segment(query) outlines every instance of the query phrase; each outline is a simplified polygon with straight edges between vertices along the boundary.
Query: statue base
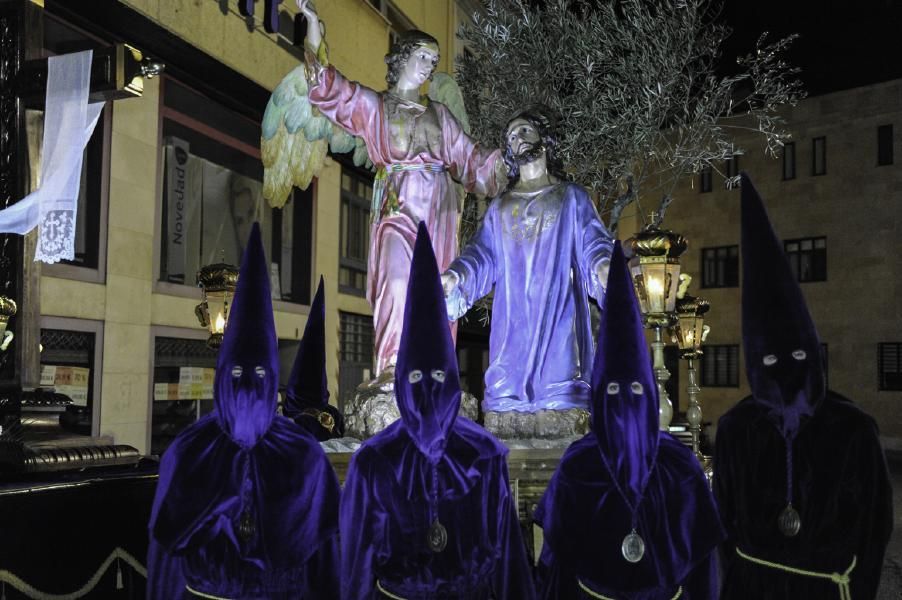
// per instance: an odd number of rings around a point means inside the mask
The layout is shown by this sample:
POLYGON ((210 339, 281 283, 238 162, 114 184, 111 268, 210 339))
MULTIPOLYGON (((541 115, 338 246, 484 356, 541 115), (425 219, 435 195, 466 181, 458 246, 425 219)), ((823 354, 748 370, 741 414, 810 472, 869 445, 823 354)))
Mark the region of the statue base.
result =
POLYGON ((568 409, 566 410, 540 410, 532 413, 515 411, 493 412, 485 412, 484 425, 486 429, 502 440, 511 440, 562 439, 571 440, 585 435, 589 430, 590 423, 588 411, 583 409, 568 409))
MULTIPOLYGON (((392 388, 386 389, 374 386, 358 388, 353 400, 344 406, 344 413, 346 436, 364 440, 369 438, 386 428, 400 417, 396 402, 395 394, 392 388)), ((460 414, 474 421, 478 419, 478 400, 472 394, 462 393, 460 414)))

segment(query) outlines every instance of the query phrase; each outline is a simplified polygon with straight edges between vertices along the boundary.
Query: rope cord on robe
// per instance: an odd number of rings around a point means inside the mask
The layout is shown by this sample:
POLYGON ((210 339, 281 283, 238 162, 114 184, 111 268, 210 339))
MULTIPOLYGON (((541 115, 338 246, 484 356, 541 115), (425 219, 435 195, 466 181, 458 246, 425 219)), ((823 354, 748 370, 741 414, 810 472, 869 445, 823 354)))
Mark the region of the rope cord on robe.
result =
MULTIPOLYGON (((586 593, 593 598, 601 600, 617 600, 598 593, 591 589, 587 586, 579 579, 576 580, 580 588, 586 593)), ((683 588, 679 586, 674 596, 672 596, 670 600, 675 600, 679 599, 682 595, 683 588)))
POLYGON ((376 583, 377 590, 382 594, 392 600, 407 600, 406 598, 396 595, 392 593, 387 590, 381 585, 381 581, 377 580, 376 583))
POLYGON ((797 575, 822 579, 827 579, 837 584, 839 591, 839 596, 840 600, 852 600, 850 585, 851 580, 850 574, 855 567, 857 562, 857 556, 853 555, 852 561, 849 567, 842 573, 835 572, 831 573, 826 573, 806 570, 754 557, 747 554, 737 547, 737 552, 739 556, 748 561, 756 564, 797 575))
POLYGON ((32 586, 8 570, 0 570, 0 581, 3 585, 2 600, 6 599, 5 587, 7 583, 20 592, 30 598, 37 600, 76 600, 84 597, 93 591, 112 564, 116 561, 117 574, 116 579, 116 589, 123 589, 121 568, 119 563, 120 559, 126 563, 142 577, 147 578, 147 569, 134 557, 120 547, 116 547, 104 561, 91 578, 80 588, 72 592, 63 594, 56 594, 44 592, 32 586))
POLYGON ((389 173, 408 172, 428 172, 441 173, 447 171, 446 165, 438 163, 393 163, 393 164, 378 167, 377 172, 374 179, 373 192, 371 204, 371 217, 373 224, 378 223, 381 218, 381 208, 386 193, 389 173))
POLYGON ((194 589, 188 585, 186 585, 185 588, 188 592, 198 597, 203 598, 210 600, 231 600, 231 599, 224 597, 217 596, 199 591, 194 589))

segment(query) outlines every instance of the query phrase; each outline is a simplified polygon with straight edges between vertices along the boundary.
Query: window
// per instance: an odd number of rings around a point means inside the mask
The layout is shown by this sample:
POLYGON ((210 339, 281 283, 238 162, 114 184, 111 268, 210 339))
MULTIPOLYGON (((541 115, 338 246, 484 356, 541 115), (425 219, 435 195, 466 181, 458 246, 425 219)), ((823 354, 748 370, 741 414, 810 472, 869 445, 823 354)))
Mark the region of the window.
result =
POLYGON ((725 161, 724 168, 725 177, 726 177, 725 185, 727 189, 734 189, 738 188, 739 168, 739 154, 734 154, 733 156, 725 161))
POLYGON ((894 342, 890 343, 878 343, 878 390, 883 391, 902 391, 902 342, 894 342))
POLYGON ((162 223, 160 281, 194 286, 196 273, 202 265, 220 262, 238 265, 253 222, 260 222, 264 245, 269 260, 273 299, 301 303, 309 302, 311 277, 312 193, 297 190, 282 209, 271 209, 263 198, 263 170, 259 152, 260 125, 236 114, 169 78, 163 78, 162 136, 163 140, 162 223))
POLYGON ((737 287, 739 283, 739 250, 738 245, 727 246, 702 249, 702 288, 710 288, 737 287))
POLYGON ((792 270, 798 282, 827 281, 826 237, 787 240, 784 243, 784 248, 792 270))
POLYGON ((160 456, 180 432, 213 409, 213 386, 217 352, 208 348, 204 339, 191 339, 157 336, 154 340, 153 396, 151 423, 151 454, 160 456))
POLYGON ((827 171, 826 166, 826 138, 822 136, 820 137, 813 138, 812 143, 812 175, 816 176, 825 175, 827 171))
POLYGON ((739 387, 739 345, 706 345, 703 350, 704 354, 701 361, 701 373, 702 387, 739 387))
POLYGON ((783 171, 782 176, 783 180, 791 180, 796 178, 796 167, 795 144, 794 142, 788 142, 783 145, 782 167, 783 171))
POLYGON ((893 148, 893 128, 892 124, 880 125, 877 130, 878 154, 878 158, 877 162, 878 166, 892 165, 894 161, 893 148))
MULTIPOLYGON (((42 348, 40 356, 40 388, 52 388, 55 393, 62 394, 71 399, 71 404, 59 411, 59 426, 69 434, 92 436, 99 426, 99 412, 98 408, 100 383, 99 374, 100 353, 97 342, 98 337, 102 338, 102 325, 96 322, 81 322, 71 319, 44 317, 40 334, 40 341, 42 348)), ((54 407, 46 407, 49 412, 54 407)))
POLYGON ((370 379, 373 364, 374 342, 373 320, 371 316, 345 312, 340 312, 339 347, 339 375, 339 408, 343 408, 345 401, 353 399, 357 386, 362 382, 370 379))
POLYGON ((397 43, 401 32, 417 29, 414 23, 401 13, 395 5, 388 0, 367 0, 367 2, 385 18, 389 23, 389 29, 388 48, 397 43))
POLYGON ((709 166, 703 169, 699 174, 699 185, 700 193, 707 193, 712 191, 712 168, 709 166))
POLYGON ((370 206, 372 193, 373 177, 360 174, 356 171, 342 166, 340 230, 339 291, 364 297, 366 290, 366 282, 368 253, 370 242, 370 206))

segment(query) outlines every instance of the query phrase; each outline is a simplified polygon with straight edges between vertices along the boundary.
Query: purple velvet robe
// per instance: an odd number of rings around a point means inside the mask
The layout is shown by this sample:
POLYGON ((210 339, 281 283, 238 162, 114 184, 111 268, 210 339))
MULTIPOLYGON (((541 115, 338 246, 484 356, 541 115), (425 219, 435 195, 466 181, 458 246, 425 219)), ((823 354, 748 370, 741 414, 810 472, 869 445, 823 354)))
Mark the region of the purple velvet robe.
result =
POLYGON ((337 512, 340 491, 335 474, 316 440, 289 419, 275 414, 278 382, 278 354, 269 285, 269 272, 258 225, 254 224, 243 258, 229 322, 218 357, 214 386, 215 410, 182 432, 164 454, 149 527, 148 598, 163 600, 190 596, 190 590, 216 597, 249 599, 304 598, 330 599, 337 597, 338 531, 337 512))
POLYGON ((432 469, 399 420, 364 444, 352 459, 341 501, 342 596, 344 600, 383 598, 376 585, 402 598, 464 598, 475 600, 527 600, 533 597, 531 571, 526 556, 516 511, 509 485, 505 448, 480 426, 459 415, 449 435, 444 457, 434 466, 438 493, 437 516, 448 532, 448 546, 442 553, 434 553, 425 545, 430 522, 428 494, 432 483, 428 474, 432 469))
POLYGON ((558 599, 591 600, 591 596, 579 588, 578 579, 595 592, 620 600, 670 600, 682 586, 681 600, 709 600, 717 598, 716 546, 723 538, 723 531, 717 518, 718 512, 697 459, 684 445, 669 434, 660 431, 657 464, 645 492, 645 499, 638 515, 638 531, 652 532, 653 538, 645 534, 646 556, 637 564, 627 563, 621 554, 621 541, 630 531, 630 513, 620 499, 607 471, 599 459, 598 442, 593 431, 568 448, 535 513, 535 519, 544 529, 545 541, 537 570, 538 597, 548 600, 558 599))
POLYGON ((150 525, 148 598, 164 600, 190 596, 185 586, 203 593, 228 598, 306 598, 330 599, 338 597, 337 573, 339 561, 337 531, 339 488, 335 474, 316 440, 287 418, 275 416, 265 435, 251 448, 242 448, 230 440, 210 413, 183 432, 167 450, 161 462, 159 483, 150 525), (242 513, 247 506, 252 507, 255 536, 250 543, 243 543, 239 534, 242 513))
POLYGON ((614 248, 593 373, 592 431, 567 449, 535 513, 535 520, 544 528, 545 540, 536 575, 540 598, 590 599, 599 595, 618 600, 670 600, 679 594, 680 600, 708 600, 717 596, 715 549, 725 536, 712 495, 700 465, 690 450, 669 434, 659 431, 657 388, 631 278, 619 242, 614 248), (622 553, 622 543, 632 531, 644 540, 644 554, 635 562, 629 562, 622 553))
POLYGON ((425 226, 421 224, 414 249, 395 387, 401 419, 363 444, 351 461, 341 501, 342 599, 404 598, 408 599, 463 598, 470 600, 530 600, 535 594, 508 479, 505 447, 478 425, 458 415, 461 395, 457 363, 449 329, 437 267, 425 226), (434 522, 442 523, 447 532, 447 546, 437 550, 426 541, 434 522))
POLYGON ((427 164, 444 167, 445 171, 411 171, 389 172, 386 196, 383 201, 380 218, 371 231, 368 265, 367 297, 374 310, 377 373, 394 363, 400 343, 407 283, 413 246, 419 222, 426 222, 440 270, 444 270, 457 252, 459 197, 451 179, 461 183, 466 191, 489 196, 495 195, 506 181, 500 150, 486 151, 470 138, 445 106, 434 101, 424 106, 412 103, 397 109, 402 126, 390 120, 386 108, 388 95, 347 80, 332 66, 320 70, 318 82, 309 89, 309 100, 327 118, 365 141, 370 160, 378 167, 427 164), (404 131, 410 136, 403 143, 399 142, 404 131))
POLYGON ((605 281, 599 279, 599 269, 610 260, 612 240, 585 190, 578 185, 562 183, 536 195, 505 194, 492 202, 478 231, 449 268, 461 278, 458 287, 448 298, 449 316, 459 318, 479 299, 494 290, 490 339, 490 364, 485 375, 484 409, 488 411, 512 410, 530 412, 545 409, 588 408, 593 347, 588 299, 589 294, 603 303, 605 281))

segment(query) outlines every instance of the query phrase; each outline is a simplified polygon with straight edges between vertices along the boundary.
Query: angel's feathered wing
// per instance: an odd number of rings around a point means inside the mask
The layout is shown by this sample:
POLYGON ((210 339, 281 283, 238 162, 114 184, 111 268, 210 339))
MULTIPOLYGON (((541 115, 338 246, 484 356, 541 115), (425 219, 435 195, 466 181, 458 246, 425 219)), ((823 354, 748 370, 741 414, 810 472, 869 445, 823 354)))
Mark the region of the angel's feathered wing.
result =
POLYGON ((461 126, 464 132, 469 135, 470 131, 470 127, 468 118, 465 107, 462 93, 458 85, 450 74, 442 72, 435 72, 433 76, 428 92, 430 100, 444 104, 451 112, 461 126))
POLYGON ((321 169, 328 149, 337 154, 354 151, 354 164, 361 167, 369 162, 363 140, 349 134, 325 118, 309 102, 305 66, 302 64, 287 74, 274 91, 267 105, 262 122, 261 152, 264 169, 264 184, 263 195, 273 207, 283 207, 294 185, 305 190, 321 169))

